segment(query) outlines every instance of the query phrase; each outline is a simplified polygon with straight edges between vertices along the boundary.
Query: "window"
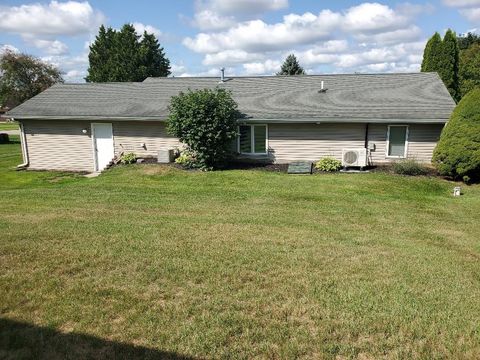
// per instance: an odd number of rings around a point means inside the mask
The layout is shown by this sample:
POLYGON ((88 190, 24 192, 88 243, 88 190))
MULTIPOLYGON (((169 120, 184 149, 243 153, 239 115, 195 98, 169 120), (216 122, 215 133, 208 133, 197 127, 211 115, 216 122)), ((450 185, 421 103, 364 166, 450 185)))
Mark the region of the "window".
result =
POLYGON ((243 154, 267 154, 267 125, 241 125, 239 128, 238 151, 243 154))
POLYGON ((390 157, 405 158, 407 153, 408 135, 408 126, 400 125, 392 125, 388 127, 387 146, 387 156, 390 157))

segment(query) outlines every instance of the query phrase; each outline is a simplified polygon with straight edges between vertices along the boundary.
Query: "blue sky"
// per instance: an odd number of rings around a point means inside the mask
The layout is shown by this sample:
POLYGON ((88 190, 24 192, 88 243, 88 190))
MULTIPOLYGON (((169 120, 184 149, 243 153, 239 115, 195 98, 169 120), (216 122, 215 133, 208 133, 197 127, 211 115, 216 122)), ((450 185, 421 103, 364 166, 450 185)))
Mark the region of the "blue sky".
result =
POLYGON ((436 31, 443 32, 449 27, 460 33, 480 30, 480 0, 385 1, 369 2, 342 0, 333 1, 299 0, 238 0, 118 1, 112 0, 92 1, 54 1, 0 0, 0 52, 7 48, 33 54, 61 67, 67 81, 83 81, 88 65, 88 45, 94 38, 100 24, 118 28, 125 23, 133 23, 139 31, 147 30, 157 35, 172 64, 173 76, 217 76, 221 66, 227 67, 227 75, 269 75, 277 72, 282 61, 288 53, 295 53, 308 73, 397 72, 418 72, 425 41, 436 31))

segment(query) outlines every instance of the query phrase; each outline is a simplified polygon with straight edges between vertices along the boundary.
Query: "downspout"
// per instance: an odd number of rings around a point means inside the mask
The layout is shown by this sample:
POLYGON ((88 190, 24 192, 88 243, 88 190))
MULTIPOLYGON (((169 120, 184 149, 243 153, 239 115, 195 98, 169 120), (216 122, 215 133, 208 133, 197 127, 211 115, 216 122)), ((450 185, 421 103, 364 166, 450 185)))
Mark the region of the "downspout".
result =
POLYGON ((368 142, 369 130, 369 123, 366 123, 365 130, 365 134, 364 147, 368 149, 368 144, 369 140, 368 142))
POLYGON ((365 126, 365 133, 364 146, 366 150, 367 156, 367 162, 369 166, 371 164, 371 160, 369 148, 369 123, 366 123, 365 126))
POLYGON ((23 123, 19 123, 20 131, 20 135, 22 151, 23 159, 24 163, 21 164, 17 166, 18 171, 19 170, 24 169, 29 166, 29 160, 27 144, 24 129, 23 123))

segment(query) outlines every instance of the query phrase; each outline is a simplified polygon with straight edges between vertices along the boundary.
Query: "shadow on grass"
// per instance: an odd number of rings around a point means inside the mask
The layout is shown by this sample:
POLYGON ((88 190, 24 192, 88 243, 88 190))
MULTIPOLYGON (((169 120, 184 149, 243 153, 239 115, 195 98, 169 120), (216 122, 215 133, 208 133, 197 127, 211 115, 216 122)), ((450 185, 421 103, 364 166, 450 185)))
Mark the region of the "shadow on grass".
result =
POLYGON ((106 340, 92 336, 72 333, 65 334, 53 329, 42 327, 7 319, 0 318, 0 358, 3 359, 186 359, 194 359, 194 358, 174 353, 137 346, 106 340))
POLYGON ((19 141, 15 140, 11 140, 11 138, 9 142, 1 142, 0 140, 0 145, 6 145, 18 144, 22 143, 18 140, 19 141))

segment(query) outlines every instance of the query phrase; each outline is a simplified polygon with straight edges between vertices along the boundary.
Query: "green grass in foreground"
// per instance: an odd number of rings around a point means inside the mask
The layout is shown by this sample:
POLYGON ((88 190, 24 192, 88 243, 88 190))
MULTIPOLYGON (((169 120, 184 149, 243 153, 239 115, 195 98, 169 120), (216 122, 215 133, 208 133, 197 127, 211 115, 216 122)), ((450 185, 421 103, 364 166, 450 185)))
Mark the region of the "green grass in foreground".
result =
POLYGON ((453 183, 433 178, 412 178, 375 173, 296 176, 258 171, 186 172, 153 164, 117 167, 93 179, 52 172, 13 172, 12 167, 21 162, 18 144, 0 146, 0 358, 154 358, 187 356, 209 358, 480 358, 480 186, 464 187, 464 197, 452 198, 453 183))
POLYGON ((10 123, 4 122, 0 122, 0 132, 3 131, 15 130, 19 130, 19 126, 17 123, 13 123, 9 122, 10 123))

